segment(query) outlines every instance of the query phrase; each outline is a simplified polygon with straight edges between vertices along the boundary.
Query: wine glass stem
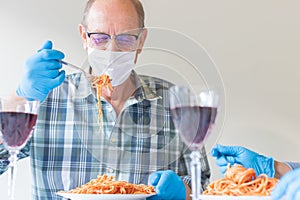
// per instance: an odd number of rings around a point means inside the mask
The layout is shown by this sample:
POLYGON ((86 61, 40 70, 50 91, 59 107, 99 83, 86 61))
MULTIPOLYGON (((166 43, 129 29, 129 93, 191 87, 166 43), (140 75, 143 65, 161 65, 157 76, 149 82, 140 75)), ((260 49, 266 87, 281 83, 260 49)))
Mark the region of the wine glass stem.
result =
POLYGON ((201 182, 201 160, 200 162, 201 155, 199 151, 192 151, 191 156, 190 154, 191 160, 191 172, 192 184, 191 182, 192 188, 192 199, 195 200, 199 200, 202 191, 201 182))
POLYGON ((8 192, 8 196, 9 196, 11 200, 14 200, 14 190, 15 180, 16 170, 16 166, 18 150, 10 150, 9 153, 10 153, 9 162, 10 162, 9 164, 8 183, 9 188, 8 192))

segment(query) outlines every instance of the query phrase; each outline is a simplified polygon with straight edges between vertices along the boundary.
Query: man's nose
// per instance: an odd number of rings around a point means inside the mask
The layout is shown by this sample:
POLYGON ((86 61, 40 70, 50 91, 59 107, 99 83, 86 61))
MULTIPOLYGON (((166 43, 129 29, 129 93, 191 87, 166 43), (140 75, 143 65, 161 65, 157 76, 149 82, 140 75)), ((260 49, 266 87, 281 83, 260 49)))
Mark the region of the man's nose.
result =
POLYGON ((115 39, 112 38, 107 46, 106 50, 113 51, 121 51, 118 47, 116 42, 115 39))

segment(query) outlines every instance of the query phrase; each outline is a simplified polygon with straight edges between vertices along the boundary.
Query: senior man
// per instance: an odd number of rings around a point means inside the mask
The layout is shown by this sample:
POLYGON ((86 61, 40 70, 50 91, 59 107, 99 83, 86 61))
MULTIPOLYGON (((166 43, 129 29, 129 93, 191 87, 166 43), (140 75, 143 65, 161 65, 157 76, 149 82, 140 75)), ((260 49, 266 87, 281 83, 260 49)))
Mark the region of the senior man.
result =
MULTIPOLYGON (((116 180, 122 180, 137 184, 143 183, 155 186, 156 195, 151 199, 186 199, 190 198, 189 150, 180 138, 170 116, 168 90, 172 83, 156 78, 137 74, 133 69, 138 57, 142 50, 147 34, 147 30, 144 26, 144 12, 141 2, 137 0, 89 0, 86 5, 82 22, 79 26, 79 30, 83 43, 83 48, 87 51, 89 66, 84 70, 97 76, 106 73, 111 77, 112 88, 103 87, 98 99, 89 81, 80 72, 66 75, 60 62, 64 57, 64 53, 54 49, 51 41, 47 41, 39 51, 29 58, 26 62, 24 75, 17 89, 17 95, 30 99, 40 99, 41 104, 37 122, 33 136, 19 156, 21 158, 30 156, 33 175, 33 199, 62 199, 55 193, 61 190, 69 190, 86 183, 99 175, 114 176, 116 180)), ((210 172, 204 147, 202 152, 202 186, 205 187, 209 181, 210 172)), ((1 146, 2 173, 6 170, 7 163, 5 160, 7 153, 1 146)))

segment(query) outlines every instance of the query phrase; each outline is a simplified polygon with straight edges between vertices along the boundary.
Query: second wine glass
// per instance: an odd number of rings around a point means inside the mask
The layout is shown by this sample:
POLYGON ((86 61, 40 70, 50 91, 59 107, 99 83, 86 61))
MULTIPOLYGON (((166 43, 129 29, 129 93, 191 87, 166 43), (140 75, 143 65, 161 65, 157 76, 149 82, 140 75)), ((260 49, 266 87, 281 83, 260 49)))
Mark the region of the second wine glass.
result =
POLYGON ((197 94, 193 93, 188 87, 182 86, 174 86, 169 89, 170 95, 170 107, 173 121, 176 128, 178 129, 182 139, 192 152, 190 156, 191 158, 191 164, 192 188, 192 196, 193 200, 198 200, 201 193, 201 155, 200 151, 204 144, 205 140, 211 129, 215 121, 217 115, 218 105, 218 96, 215 91, 211 90, 204 90, 197 94))

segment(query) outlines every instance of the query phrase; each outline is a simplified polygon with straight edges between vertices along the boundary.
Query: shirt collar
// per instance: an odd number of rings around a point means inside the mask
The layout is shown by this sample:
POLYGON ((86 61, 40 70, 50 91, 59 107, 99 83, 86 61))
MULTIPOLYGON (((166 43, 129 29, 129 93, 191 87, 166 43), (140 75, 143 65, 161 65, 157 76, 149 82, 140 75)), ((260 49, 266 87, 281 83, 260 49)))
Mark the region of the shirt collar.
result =
POLYGON ((162 97, 158 95, 155 89, 156 88, 151 87, 151 83, 149 82, 147 83, 133 70, 131 75, 135 77, 134 78, 137 90, 136 88, 136 91, 134 97, 136 100, 141 101, 145 99, 148 100, 154 100, 161 99, 162 97))
MULTIPOLYGON (((132 76, 133 76, 135 81, 136 87, 137 88, 135 93, 133 97, 129 98, 131 99, 134 98, 138 101, 148 100, 150 101, 159 99, 163 98, 159 95, 158 95, 153 84, 156 84, 150 81, 146 81, 141 78, 133 69, 131 75, 132 76)), ((79 98, 85 98, 91 95, 95 95, 95 89, 91 87, 89 80, 85 78, 85 76, 81 73, 75 73, 67 76, 67 79, 69 79, 69 83, 73 84, 75 87, 74 98, 78 99, 79 98)), ((85 71, 90 71, 90 67, 86 67, 88 68, 84 68, 85 71)))

